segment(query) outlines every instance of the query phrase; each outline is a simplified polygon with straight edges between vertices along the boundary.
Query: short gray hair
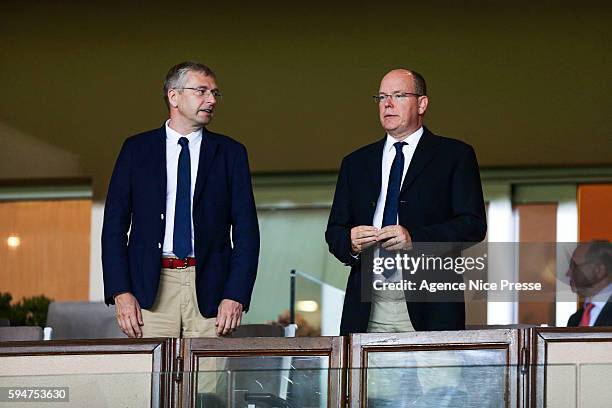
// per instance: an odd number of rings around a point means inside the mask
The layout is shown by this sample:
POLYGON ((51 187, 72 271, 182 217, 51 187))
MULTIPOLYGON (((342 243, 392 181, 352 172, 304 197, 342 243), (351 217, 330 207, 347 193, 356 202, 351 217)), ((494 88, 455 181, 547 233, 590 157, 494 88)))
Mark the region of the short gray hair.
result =
POLYGON ((188 72, 198 72, 202 74, 216 79, 216 76, 212 69, 201 63, 190 61, 185 61, 173 66, 166 74, 163 86, 164 98, 167 107, 169 108, 168 91, 174 88, 182 88, 185 84, 185 77, 188 72))

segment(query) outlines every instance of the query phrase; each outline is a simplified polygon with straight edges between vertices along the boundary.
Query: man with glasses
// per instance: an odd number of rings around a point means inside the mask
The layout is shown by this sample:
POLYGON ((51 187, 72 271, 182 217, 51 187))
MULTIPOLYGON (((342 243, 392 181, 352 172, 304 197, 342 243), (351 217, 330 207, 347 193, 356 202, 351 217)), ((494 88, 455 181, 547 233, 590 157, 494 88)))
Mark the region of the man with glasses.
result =
POLYGON ((230 334, 240 324, 242 313, 248 310, 256 274, 259 251, 259 232, 246 149, 243 145, 226 136, 209 131, 206 127, 211 121, 221 97, 213 71, 205 65, 193 62, 184 62, 171 68, 166 76, 163 88, 169 118, 161 128, 136 135, 127 139, 121 149, 111 178, 105 207, 102 237, 102 255, 106 304, 115 304, 118 324, 123 332, 130 337, 212 337, 230 334))
POLYGON ((569 269, 566 274, 569 278, 572 291, 584 298, 583 306, 569 318, 567 326, 571 327, 612 326, 612 244, 607 241, 593 241, 579 244, 572 255, 569 269))
MULTIPOLYGON (((384 76, 375 99, 381 124, 386 133, 381 140, 361 148, 345 157, 342 162, 326 233, 326 239, 331 253, 352 268, 347 285, 340 331, 341 335, 363 332, 391 332, 465 329, 465 312, 462 292, 434 301, 422 298, 407 301, 403 291, 379 292, 373 289, 372 257, 411 249, 414 243, 465 243, 483 241, 486 231, 485 212, 477 160, 472 147, 460 141, 435 135, 422 125, 428 104, 425 79, 415 71, 395 68, 384 76)), ((462 278, 458 275, 449 278, 458 281, 462 278)))

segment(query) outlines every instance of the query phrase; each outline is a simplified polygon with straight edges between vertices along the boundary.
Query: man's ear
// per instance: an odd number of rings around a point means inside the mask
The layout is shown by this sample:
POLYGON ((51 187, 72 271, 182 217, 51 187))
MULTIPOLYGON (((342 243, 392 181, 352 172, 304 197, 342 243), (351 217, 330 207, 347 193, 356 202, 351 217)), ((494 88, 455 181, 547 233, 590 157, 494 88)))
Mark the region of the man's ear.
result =
POLYGON ((418 113, 419 115, 423 115, 426 111, 428 106, 428 97, 425 95, 418 98, 418 113))
POLYGON ((172 107, 176 108, 178 105, 177 99, 178 93, 175 89, 169 89, 167 95, 170 107, 172 107))
POLYGON ((594 271, 595 283, 599 283, 607 277, 608 273, 604 264, 602 263, 597 263, 596 262, 594 271))

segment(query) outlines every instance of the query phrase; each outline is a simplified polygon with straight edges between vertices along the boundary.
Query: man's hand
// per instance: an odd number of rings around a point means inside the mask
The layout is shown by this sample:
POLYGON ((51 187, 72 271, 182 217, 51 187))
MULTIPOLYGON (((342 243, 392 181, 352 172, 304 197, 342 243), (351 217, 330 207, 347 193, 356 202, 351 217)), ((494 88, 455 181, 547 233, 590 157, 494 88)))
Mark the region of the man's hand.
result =
POLYGON ((400 225, 390 225, 383 228, 378 232, 377 241, 382 243, 383 248, 390 251, 395 250, 408 250, 412 248, 412 242, 411 237, 407 229, 400 225))
POLYGON ((379 231, 376 227, 372 226, 366 226, 362 225, 351 228, 351 250, 353 254, 358 254, 364 250, 371 246, 377 242, 377 235, 379 231))
POLYGON ((115 296, 115 306, 116 316, 119 326, 123 332, 131 338, 142 338, 142 333, 141 326, 144 326, 142 316, 141 309, 137 300, 131 293, 127 292, 115 296))
POLYGON ((230 299, 223 299, 219 306, 216 320, 217 334, 218 336, 230 334, 240 325, 242 315, 243 307, 240 303, 230 299))

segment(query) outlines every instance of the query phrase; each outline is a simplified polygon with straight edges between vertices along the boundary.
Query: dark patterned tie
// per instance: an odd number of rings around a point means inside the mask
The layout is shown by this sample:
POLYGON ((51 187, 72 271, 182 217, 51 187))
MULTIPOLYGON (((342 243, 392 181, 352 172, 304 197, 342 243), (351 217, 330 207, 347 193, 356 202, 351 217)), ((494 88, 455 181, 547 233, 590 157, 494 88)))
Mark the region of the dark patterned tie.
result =
POLYGON ((388 185, 385 204, 382 223, 382 227, 397 224, 400 191, 405 158, 402 149, 408 143, 402 142, 395 142, 394 146, 396 150, 396 154, 391 167, 389 176, 388 185))
MULTIPOLYGON (((404 160, 403 147, 408 144, 404 142, 396 142, 394 145, 396 153, 390 169, 388 184, 382 223, 382 227, 390 225, 396 225, 398 217, 399 197, 405 159, 404 160)), ((395 270, 385 270, 382 275, 387 279, 395 273, 395 270)), ((393 256, 391 251, 381 250, 380 256, 385 257, 393 256)))
POLYGON ((181 137, 178 142, 181 146, 181 150, 178 161, 177 182, 175 208, 173 240, 173 251, 176 257, 180 259, 187 258, 192 251, 191 228, 191 195, 190 191, 191 183, 190 155, 187 137, 181 137))

